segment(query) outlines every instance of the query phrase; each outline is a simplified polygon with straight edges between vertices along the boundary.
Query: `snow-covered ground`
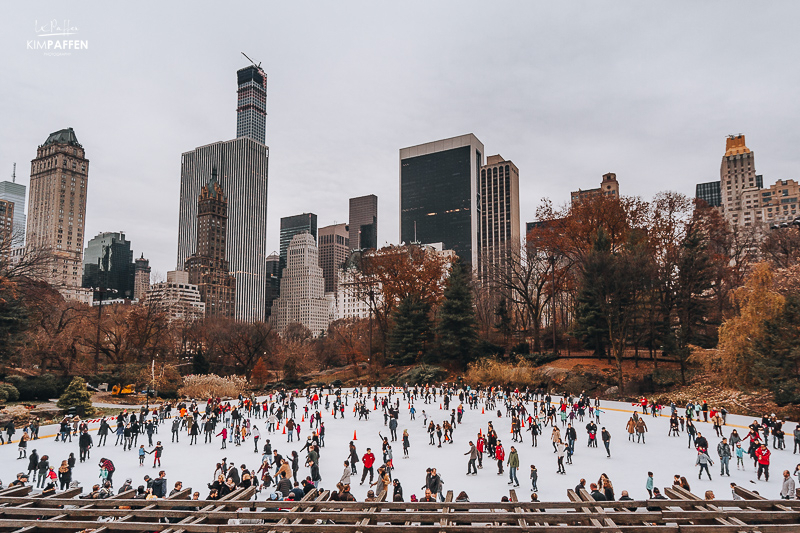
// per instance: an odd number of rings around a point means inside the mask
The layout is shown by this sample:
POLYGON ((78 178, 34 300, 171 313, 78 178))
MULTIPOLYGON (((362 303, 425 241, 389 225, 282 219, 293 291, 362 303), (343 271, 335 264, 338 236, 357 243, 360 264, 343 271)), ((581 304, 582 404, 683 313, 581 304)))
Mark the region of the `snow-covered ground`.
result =
MULTIPOLYGON (((613 483, 617 499, 624 489, 635 499, 647 498, 645 484, 648 470, 654 472, 655 486, 671 486, 673 475, 680 474, 688 479, 695 494, 701 495, 707 490, 713 490, 718 498, 730 498, 730 483, 734 482, 769 498, 778 498, 784 469, 794 472, 800 456, 792 453, 794 422, 786 422, 786 450, 773 450, 769 482, 757 481, 752 461, 745 455, 745 470, 737 470, 733 457, 730 477, 720 477, 716 445, 722 439, 715 437, 711 423, 697 422, 696 427, 709 441, 710 454, 715 463, 711 468, 712 480, 697 480, 696 451, 688 446, 688 436, 668 437, 668 417, 644 417, 649 429, 646 444, 629 443, 625 426, 634 409, 630 404, 603 401, 600 427, 607 427, 612 435, 611 458, 607 458, 601 442, 596 449, 586 447, 585 423, 576 422, 578 439, 572 465, 566 465, 567 475, 556 474, 556 456, 549 441, 551 429, 546 427, 537 447, 532 447, 530 433, 523 430, 524 443, 512 443, 509 418, 466 408, 463 422, 454 432, 454 443, 431 447, 422 420, 423 409, 437 424, 449 418, 449 414, 439 408, 439 400, 433 405, 416 401, 416 421, 409 420, 408 404, 401 399, 398 438, 407 428, 410 436, 410 458, 404 459, 401 440, 392 443, 395 469, 393 476, 401 481, 407 502, 411 494, 423 495, 426 467, 436 467, 444 481, 444 490, 466 491, 472 501, 497 501, 509 492, 508 477, 497 475, 496 462, 484 455, 484 466, 476 476, 466 476, 468 440, 476 440, 479 430, 485 431, 491 419, 508 455, 511 445, 516 445, 520 459, 518 496, 527 501, 530 493, 530 464, 536 464, 539 473, 538 494, 542 501, 566 500, 566 491, 584 477, 588 484, 597 481, 601 473, 606 473, 613 483)), ((215 464, 224 457, 233 463, 255 469, 260 463, 261 453, 255 454, 251 438, 237 448, 231 443, 226 450, 220 450, 220 436, 209 444, 203 444, 203 435, 198 435, 199 445, 189 446, 189 437, 183 431, 180 443, 170 443, 170 422, 164 422, 154 440, 161 440, 165 447, 162 462, 171 489, 176 480, 199 491, 204 499, 208 495, 207 484, 212 481, 215 464)), ((333 419, 330 411, 322 414, 326 429, 325 447, 321 449, 321 487, 333 489, 343 470, 343 461, 348 458, 348 444, 357 432, 356 446, 360 456, 370 446, 377 459, 376 470, 381 460, 379 431, 385 436, 391 435, 380 410, 371 412, 369 421, 354 419, 350 397, 345 419, 333 419)), ((158 469, 152 468, 153 455, 148 455, 144 467, 139 467, 136 449, 123 452, 121 446, 114 446, 115 435, 109 435, 107 446, 92 448, 90 460, 77 464, 72 476, 88 491, 98 480, 98 462, 104 455, 116 464, 115 488, 130 476, 135 487, 142 484, 143 475, 157 476, 158 469)), ((67 444, 54 441, 56 426, 45 426, 40 429, 41 439, 29 443, 28 452, 35 448, 40 455, 47 454, 55 467, 72 452, 79 458, 77 437, 67 444)), ((14 444, 0 446, 0 478, 7 485, 20 471, 27 471, 28 459, 18 459, 16 439, 21 435, 18 429, 14 444)), ((267 434, 265 419, 254 419, 262 434, 259 449, 267 437, 284 457, 301 447, 310 433, 307 420, 303 425, 300 441, 289 442, 283 433, 267 434)), ((743 437, 752 418, 729 414, 723 431, 727 437, 735 427, 743 437)), ((367 483, 359 487, 361 466, 359 462, 359 479, 353 478, 352 493, 362 501, 368 489, 367 483)), ((302 455, 298 480, 309 474, 302 455)), ((93 439, 97 442, 96 423, 91 425, 93 439)), ((140 435, 139 444, 147 444, 147 435, 140 435)), ((306 401, 299 400, 298 417, 306 401)))

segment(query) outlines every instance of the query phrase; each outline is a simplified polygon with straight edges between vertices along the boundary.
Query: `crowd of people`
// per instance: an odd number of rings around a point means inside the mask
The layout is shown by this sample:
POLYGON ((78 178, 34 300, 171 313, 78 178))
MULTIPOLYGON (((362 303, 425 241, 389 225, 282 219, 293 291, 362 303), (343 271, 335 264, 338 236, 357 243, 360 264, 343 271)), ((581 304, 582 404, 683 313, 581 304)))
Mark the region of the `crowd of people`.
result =
MULTIPOLYGON (((205 499, 220 499, 240 488, 254 488, 254 495, 274 500, 298 500, 322 484, 320 464, 325 444, 324 412, 336 419, 351 416, 356 423, 381 415, 388 434, 378 433, 379 450, 368 447, 360 454, 355 439, 348 442, 341 478, 330 483, 332 500, 355 501, 350 485, 368 483, 367 501, 378 499, 405 501, 404 487, 394 475, 394 442, 401 441, 404 459, 410 456, 410 442, 408 428, 399 433, 402 407, 407 405, 408 424, 420 423, 429 436, 428 445, 439 448, 462 442, 467 476, 477 476, 487 458, 489 468, 496 468, 498 476, 508 475, 508 485, 520 488, 520 448, 528 441, 537 448, 543 435, 551 446, 557 474, 565 475, 579 449, 579 431, 585 432, 585 448, 597 448, 600 440, 607 457, 611 457, 612 432, 601 423, 600 401, 583 393, 556 397, 545 391, 455 386, 424 387, 406 386, 378 390, 374 388, 282 390, 261 397, 241 396, 234 400, 213 399, 171 402, 101 418, 94 439, 87 422, 77 417, 65 417, 60 423, 54 440, 68 445, 75 436, 78 450, 59 462, 28 448, 40 438, 38 418, 21 428, 19 460, 28 460, 27 474, 22 471, 9 486, 31 483, 48 494, 78 485, 72 473, 76 461, 88 462, 92 448, 106 446, 109 435, 125 451, 137 449, 138 465, 143 468, 151 455, 153 468, 161 469, 166 439, 158 440, 159 429, 169 428, 169 446, 188 438, 188 446, 197 446, 200 433, 207 445, 219 439, 220 450, 251 445, 258 458, 250 467, 221 458, 212 471, 205 499), (458 429, 471 410, 492 413, 477 433, 461 436, 458 429), (280 453, 281 442, 299 441, 307 423, 307 437, 300 450, 280 453), (510 424, 510 442, 506 450, 495 425, 510 424)), ((758 479, 769 481, 772 451, 785 449, 785 422, 772 415, 752 422, 743 438, 735 428, 726 437, 727 411, 710 407, 706 402, 691 402, 680 409, 673 403, 666 407, 643 398, 624 426, 629 441, 646 446, 647 417, 670 416, 667 437, 687 436, 689 448, 695 447, 698 477, 711 479, 711 468, 718 459, 721 476, 730 476, 730 461, 736 456, 736 469, 746 469, 745 456, 752 461, 758 479), (710 422, 717 438, 722 437, 713 452, 707 437, 697 430, 695 421, 710 422)), ((134 490, 132 479, 128 477, 115 494, 132 491, 133 497, 142 499, 165 498, 183 490, 179 480, 170 491, 164 469, 154 479, 146 474, 134 490)), ((429 467, 419 494, 409 494, 409 501, 444 501, 444 480, 435 467, 429 467)), ((104 498, 114 494, 114 462, 103 456, 99 461, 99 480, 83 497, 104 498)), ((575 490, 586 490, 598 501, 617 500, 611 479, 605 473, 593 484, 581 479, 575 490)), ((795 498, 795 480, 800 474, 800 464, 791 472, 784 470, 780 498, 795 498)), ((532 501, 537 501, 540 481, 537 465, 530 464, 529 482, 532 501)), ((663 498, 650 472, 643 485, 651 499, 663 498)), ((794 453, 800 451, 800 423, 793 429, 794 453)), ((4 427, 9 444, 17 430, 13 421, 4 427)), ((690 490, 686 476, 676 475, 672 483, 690 490)), ((460 490, 456 501, 469 501, 469 495, 460 490)), ((631 500, 627 490, 622 490, 618 499, 631 500)))

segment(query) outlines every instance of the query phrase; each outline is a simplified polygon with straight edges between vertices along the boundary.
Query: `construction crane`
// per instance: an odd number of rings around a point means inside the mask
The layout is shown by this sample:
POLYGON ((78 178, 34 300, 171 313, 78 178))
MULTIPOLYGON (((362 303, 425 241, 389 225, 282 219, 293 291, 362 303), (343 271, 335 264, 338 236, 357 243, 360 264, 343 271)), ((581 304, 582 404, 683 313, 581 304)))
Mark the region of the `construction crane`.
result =
POLYGON ((252 64, 254 66, 259 69, 261 69, 261 65, 260 61, 257 65, 248 55, 243 52, 241 52, 243 56, 249 60, 252 64))

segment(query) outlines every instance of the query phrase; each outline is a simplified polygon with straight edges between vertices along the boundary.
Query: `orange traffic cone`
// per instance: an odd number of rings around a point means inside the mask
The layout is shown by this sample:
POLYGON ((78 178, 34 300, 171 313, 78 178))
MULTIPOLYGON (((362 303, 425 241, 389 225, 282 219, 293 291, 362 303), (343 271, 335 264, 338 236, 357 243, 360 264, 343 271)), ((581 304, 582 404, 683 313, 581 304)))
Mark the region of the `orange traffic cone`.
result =
POLYGON ((355 413, 356 412, 356 408, 354 405, 353 412, 355 413))
POLYGON ((304 414, 301 419, 301 423, 305 421, 304 418, 304 414))
POLYGON ((521 427, 525 427, 524 420, 525 419, 521 419, 521 427))
POLYGON ((440 410, 443 409, 441 402, 440 404, 439 410, 440 408, 440 410))
POLYGON ((485 411, 483 407, 482 408, 482 413, 480 414, 485 414, 485 411))
POLYGON ((354 429, 354 433, 352 441, 353 440, 357 440, 356 432, 354 429))
POLYGON ((377 404, 374 404, 374 410, 377 410, 377 404))
POLYGON ((334 409, 332 409, 332 415, 335 416, 336 410, 334 409))
POLYGON ((286 434, 286 426, 284 426, 283 430, 283 434, 286 434))

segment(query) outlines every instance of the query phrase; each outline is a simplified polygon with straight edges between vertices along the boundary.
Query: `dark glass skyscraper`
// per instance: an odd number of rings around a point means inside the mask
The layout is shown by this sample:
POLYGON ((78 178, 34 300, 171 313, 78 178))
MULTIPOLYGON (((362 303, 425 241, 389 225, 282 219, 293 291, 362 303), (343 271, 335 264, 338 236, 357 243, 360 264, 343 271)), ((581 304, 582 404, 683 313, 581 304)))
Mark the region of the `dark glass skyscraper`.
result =
POLYGON ((349 238, 350 248, 355 250, 360 249, 377 249, 377 218, 378 200, 376 195, 367 195, 349 199, 349 238))
POLYGON ((718 207, 722 204, 720 181, 715 181, 713 182, 701 183, 696 185, 696 198, 705 201, 710 207, 718 207))
POLYGON ((130 241, 126 240, 124 233, 112 232, 103 232, 91 239, 84 250, 82 287, 95 289, 95 298, 101 297, 105 299, 112 298, 125 298, 132 299, 134 295, 134 269, 133 254, 130 241), (114 291, 110 293, 100 294, 98 288, 114 291))
POLYGON ((457 137, 406 148, 400 150, 400 242, 429 244, 441 242, 444 248, 454 250, 462 260, 477 266, 478 262, 478 212, 479 208, 477 183, 480 168, 483 163, 484 145, 472 134, 457 137))
POLYGON ((250 138, 264 145, 266 138, 266 92, 267 76, 261 68, 252 65, 241 69, 237 72, 238 85, 237 124, 237 138, 245 137, 250 138))

